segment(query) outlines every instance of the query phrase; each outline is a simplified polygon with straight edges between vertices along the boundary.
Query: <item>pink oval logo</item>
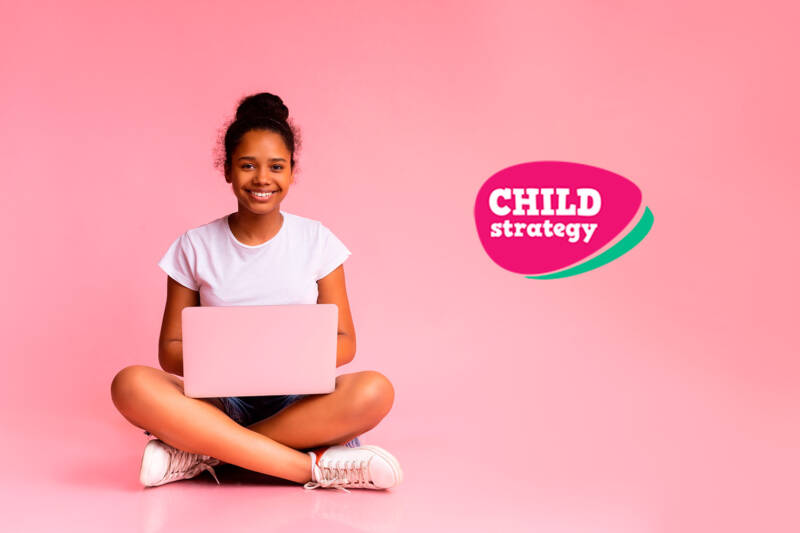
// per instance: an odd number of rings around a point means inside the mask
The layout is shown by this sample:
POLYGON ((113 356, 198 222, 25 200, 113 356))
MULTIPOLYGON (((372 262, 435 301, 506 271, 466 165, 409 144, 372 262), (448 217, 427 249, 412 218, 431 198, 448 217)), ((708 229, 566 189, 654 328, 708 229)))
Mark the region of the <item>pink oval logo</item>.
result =
MULTIPOLYGON (((518 164, 504 169, 491 176, 483 185, 477 195, 474 214, 479 238, 486 252, 494 262, 503 268, 519 274, 537 274, 558 271, 583 260, 594 254, 622 232, 638 211, 642 201, 642 193, 633 182, 615 173, 596 167, 576 163, 552 161, 542 161, 518 164)), ((649 225, 640 237, 622 253, 640 241, 649 229, 649 225)))

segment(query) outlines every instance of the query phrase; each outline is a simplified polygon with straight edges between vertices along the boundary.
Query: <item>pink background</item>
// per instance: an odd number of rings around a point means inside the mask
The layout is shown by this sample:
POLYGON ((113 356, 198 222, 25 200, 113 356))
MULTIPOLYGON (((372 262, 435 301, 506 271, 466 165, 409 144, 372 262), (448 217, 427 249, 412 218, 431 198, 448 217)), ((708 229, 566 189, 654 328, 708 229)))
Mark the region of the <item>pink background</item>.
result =
POLYGON ((790 2, 410 2, 393 4, 300 2, 172 3, 44 2, 4 3, 0 19, 3 190, 2 349, 3 513, 7 530, 156 531, 234 527, 239 531, 486 531, 797 531, 800 430, 796 320, 797 215, 798 11, 790 2), (350 494, 259 483, 218 487, 205 478, 147 490, 137 484, 138 465, 146 437, 115 412, 108 389, 116 370, 133 363, 157 365, 157 342, 167 283, 156 263, 177 234, 236 209, 235 198, 212 165, 215 136, 241 96, 264 89, 283 96, 304 136, 298 180, 281 208, 325 222, 354 253, 345 266, 359 345, 356 359, 340 371, 380 370, 396 385, 395 408, 364 440, 387 448, 401 461, 407 480, 393 491, 350 494), (478 242, 473 219, 474 196, 487 177, 511 164, 545 159, 580 162, 608 169, 635 181, 656 218, 652 232, 638 247, 615 262, 575 278, 533 281, 496 267, 478 242))

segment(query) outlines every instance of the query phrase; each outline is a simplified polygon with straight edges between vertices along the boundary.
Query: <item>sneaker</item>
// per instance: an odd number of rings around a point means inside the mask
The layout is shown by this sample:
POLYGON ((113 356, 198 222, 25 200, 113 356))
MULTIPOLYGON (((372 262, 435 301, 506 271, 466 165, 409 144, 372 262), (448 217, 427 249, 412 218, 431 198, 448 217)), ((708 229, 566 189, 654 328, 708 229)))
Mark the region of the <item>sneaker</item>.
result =
POLYGON ((219 460, 208 456, 195 454, 180 450, 168 445, 161 440, 153 439, 148 442, 144 451, 140 473, 140 480, 143 485, 149 487, 162 485, 171 482, 195 477, 203 471, 208 471, 219 484, 215 471, 212 467, 221 464, 219 460))
POLYGON ((356 437, 355 437, 342 445, 353 448, 362 446, 362 444, 358 436, 356 437))
POLYGON ((403 480, 403 474, 397 459, 387 451, 377 446, 369 445, 353 448, 341 445, 323 447, 307 452, 312 457, 312 479, 304 485, 305 489, 325 488, 332 487, 350 493, 345 487, 373 489, 387 489, 397 485, 403 480))

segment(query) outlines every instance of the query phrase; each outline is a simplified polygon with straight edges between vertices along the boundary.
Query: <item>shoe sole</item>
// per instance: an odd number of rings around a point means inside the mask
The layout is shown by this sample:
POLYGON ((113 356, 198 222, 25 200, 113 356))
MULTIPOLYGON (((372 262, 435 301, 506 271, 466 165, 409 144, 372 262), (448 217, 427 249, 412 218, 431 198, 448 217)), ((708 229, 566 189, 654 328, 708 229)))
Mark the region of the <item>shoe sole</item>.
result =
POLYGON ((386 450, 376 445, 361 445, 359 449, 367 449, 372 451, 387 462, 392 468, 395 475, 396 481, 393 486, 396 486, 403 481, 403 472, 396 458, 386 450))

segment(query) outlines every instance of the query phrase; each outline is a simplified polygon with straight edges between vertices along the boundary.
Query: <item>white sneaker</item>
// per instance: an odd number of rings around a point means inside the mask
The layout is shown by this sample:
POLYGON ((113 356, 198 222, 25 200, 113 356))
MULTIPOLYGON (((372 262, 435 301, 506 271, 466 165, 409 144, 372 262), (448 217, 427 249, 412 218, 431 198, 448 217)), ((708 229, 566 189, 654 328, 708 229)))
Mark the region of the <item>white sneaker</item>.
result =
POLYGON ((144 450, 140 474, 140 481, 145 486, 158 486, 174 481, 192 478, 204 471, 208 471, 219 484, 217 477, 212 467, 221 464, 219 460, 208 456, 195 454, 180 450, 168 445, 161 440, 153 439, 148 442, 144 450))
POLYGON ((387 489, 398 485, 403 479, 403 474, 398 461, 387 451, 377 446, 369 445, 353 448, 341 445, 323 447, 307 452, 312 458, 311 480, 303 486, 307 489, 313 489, 319 487, 333 487, 350 493, 345 487, 373 489, 387 489))

